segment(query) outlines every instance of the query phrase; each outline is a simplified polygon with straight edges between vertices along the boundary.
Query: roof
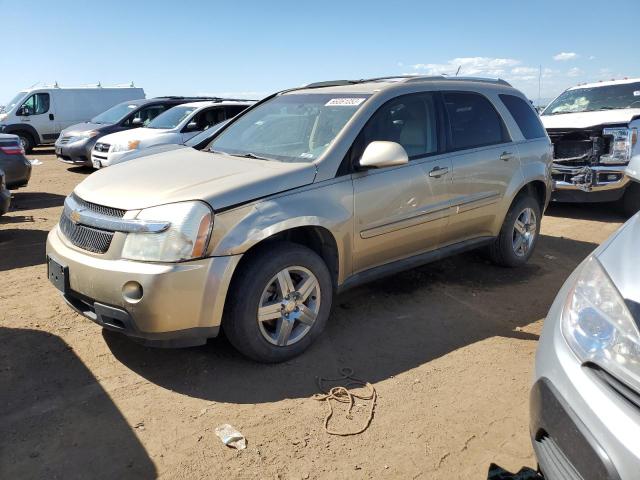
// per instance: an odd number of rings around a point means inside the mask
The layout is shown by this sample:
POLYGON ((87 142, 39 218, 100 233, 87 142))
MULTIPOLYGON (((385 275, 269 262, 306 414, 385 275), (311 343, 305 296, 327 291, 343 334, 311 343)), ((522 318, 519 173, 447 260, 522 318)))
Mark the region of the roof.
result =
POLYGON ((355 80, 338 80, 312 83, 296 89, 292 89, 285 92, 308 93, 321 89, 323 93, 367 93, 371 94, 384 89, 400 84, 425 84, 438 82, 442 83, 457 82, 463 82, 477 84, 487 84, 500 85, 511 87, 509 83, 501 79, 495 78, 467 77, 427 76, 420 76, 414 75, 404 76, 400 76, 380 77, 376 78, 355 80))
POLYGON ((566 90, 574 90, 586 88, 594 88, 607 86, 627 84, 640 82, 640 78, 633 78, 629 79, 614 80, 606 81, 602 81, 582 84, 571 87, 566 90))
POLYGON ((184 103, 176 106, 194 107, 199 108, 211 106, 230 105, 250 105, 257 102, 253 100, 225 100, 223 99, 219 101, 200 101, 184 103))

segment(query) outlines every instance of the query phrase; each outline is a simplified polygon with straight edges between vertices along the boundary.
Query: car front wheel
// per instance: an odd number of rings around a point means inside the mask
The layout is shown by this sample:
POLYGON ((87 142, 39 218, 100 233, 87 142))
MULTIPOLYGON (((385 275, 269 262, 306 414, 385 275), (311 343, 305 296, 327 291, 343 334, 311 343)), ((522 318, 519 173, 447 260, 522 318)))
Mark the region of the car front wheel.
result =
POLYGON ((323 260, 314 251, 301 245, 287 242, 278 242, 263 247, 246 259, 232 285, 223 323, 223 330, 234 347, 246 356, 258 361, 272 363, 285 361, 300 354, 320 335, 326 324, 331 308, 333 289, 330 274, 323 260))

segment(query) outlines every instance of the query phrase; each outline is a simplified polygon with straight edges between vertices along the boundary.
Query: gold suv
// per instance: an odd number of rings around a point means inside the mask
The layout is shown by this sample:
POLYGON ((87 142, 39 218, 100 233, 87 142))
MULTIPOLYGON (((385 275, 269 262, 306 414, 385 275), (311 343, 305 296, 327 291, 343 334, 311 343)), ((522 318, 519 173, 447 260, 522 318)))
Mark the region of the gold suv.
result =
POLYGON ((323 82, 277 93, 249 108, 216 133, 210 144, 201 151, 182 148, 151 155, 92 174, 67 198, 60 222, 47 237, 48 276, 72 308, 100 325, 157 346, 199 345, 223 329, 232 344, 245 355, 260 361, 279 362, 300 354, 320 335, 330 315, 334 294, 348 287, 466 250, 483 247, 497 264, 517 267, 528 260, 536 244, 542 214, 550 198, 551 143, 538 117, 524 95, 502 80, 434 77, 397 77, 350 81, 323 82))

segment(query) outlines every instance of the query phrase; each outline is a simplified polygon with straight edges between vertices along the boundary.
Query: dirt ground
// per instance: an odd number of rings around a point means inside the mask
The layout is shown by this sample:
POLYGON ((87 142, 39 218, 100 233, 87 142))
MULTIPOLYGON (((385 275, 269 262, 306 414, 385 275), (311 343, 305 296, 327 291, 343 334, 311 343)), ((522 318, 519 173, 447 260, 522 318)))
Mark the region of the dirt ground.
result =
MULTIPOLYGON (((340 295, 323 338, 299 358, 281 365, 259 365, 243 359, 222 337, 209 342, 208 346, 179 350, 148 349, 110 333, 72 312, 46 278, 45 237, 59 218, 65 196, 91 172, 57 162, 49 149, 40 149, 29 157, 40 159, 28 187, 15 192, 11 212, 0 219, 0 478, 118 478, 215 479, 260 478, 281 479, 332 478, 485 479, 492 461, 510 471, 536 466, 528 436, 528 394, 535 350, 544 317, 561 284, 580 261, 625 220, 610 206, 552 206, 543 220, 540 242, 529 266, 516 270, 496 268, 473 252, 398 275, 340 295), (313 399, 316 376, 334 377, 342 367, 352 368, 356 376, 372 383, 379 394, 374 418, 368 431, 353 437, 330 436, 322 429, 326 405, 313 399), (248 449, 239 451, 222 446, 213 430, 222 423, 233 424, 248 438, 248 449)), ((369 402, 359 401, 349 421, 343 408, 335 413, 336 428, 353 428, 365 421, 369 402)))

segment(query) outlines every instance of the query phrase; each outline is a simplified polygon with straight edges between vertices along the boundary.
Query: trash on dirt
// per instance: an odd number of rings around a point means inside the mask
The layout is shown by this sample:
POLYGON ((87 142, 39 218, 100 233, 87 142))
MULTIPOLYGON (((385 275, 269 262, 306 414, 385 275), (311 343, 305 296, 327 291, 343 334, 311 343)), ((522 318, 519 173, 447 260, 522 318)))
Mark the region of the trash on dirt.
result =
POLYGON ((36 166, 44 164, 38 159, 32 159, 34 160, 29 160, 32 166, 36 166))
POLYGON ((246 447, 246 440, 244 436, 236 429, 232 426, 228 424, 223 424, 216 427, 215 431, 216 435, 220 438, 224 445, 240 450, 245 449, 246 447))
POLYGON ((555 256, 547 254, 545 254, 544 257, 545 258, 549 260, 555 260, 556 258, 555 256))

